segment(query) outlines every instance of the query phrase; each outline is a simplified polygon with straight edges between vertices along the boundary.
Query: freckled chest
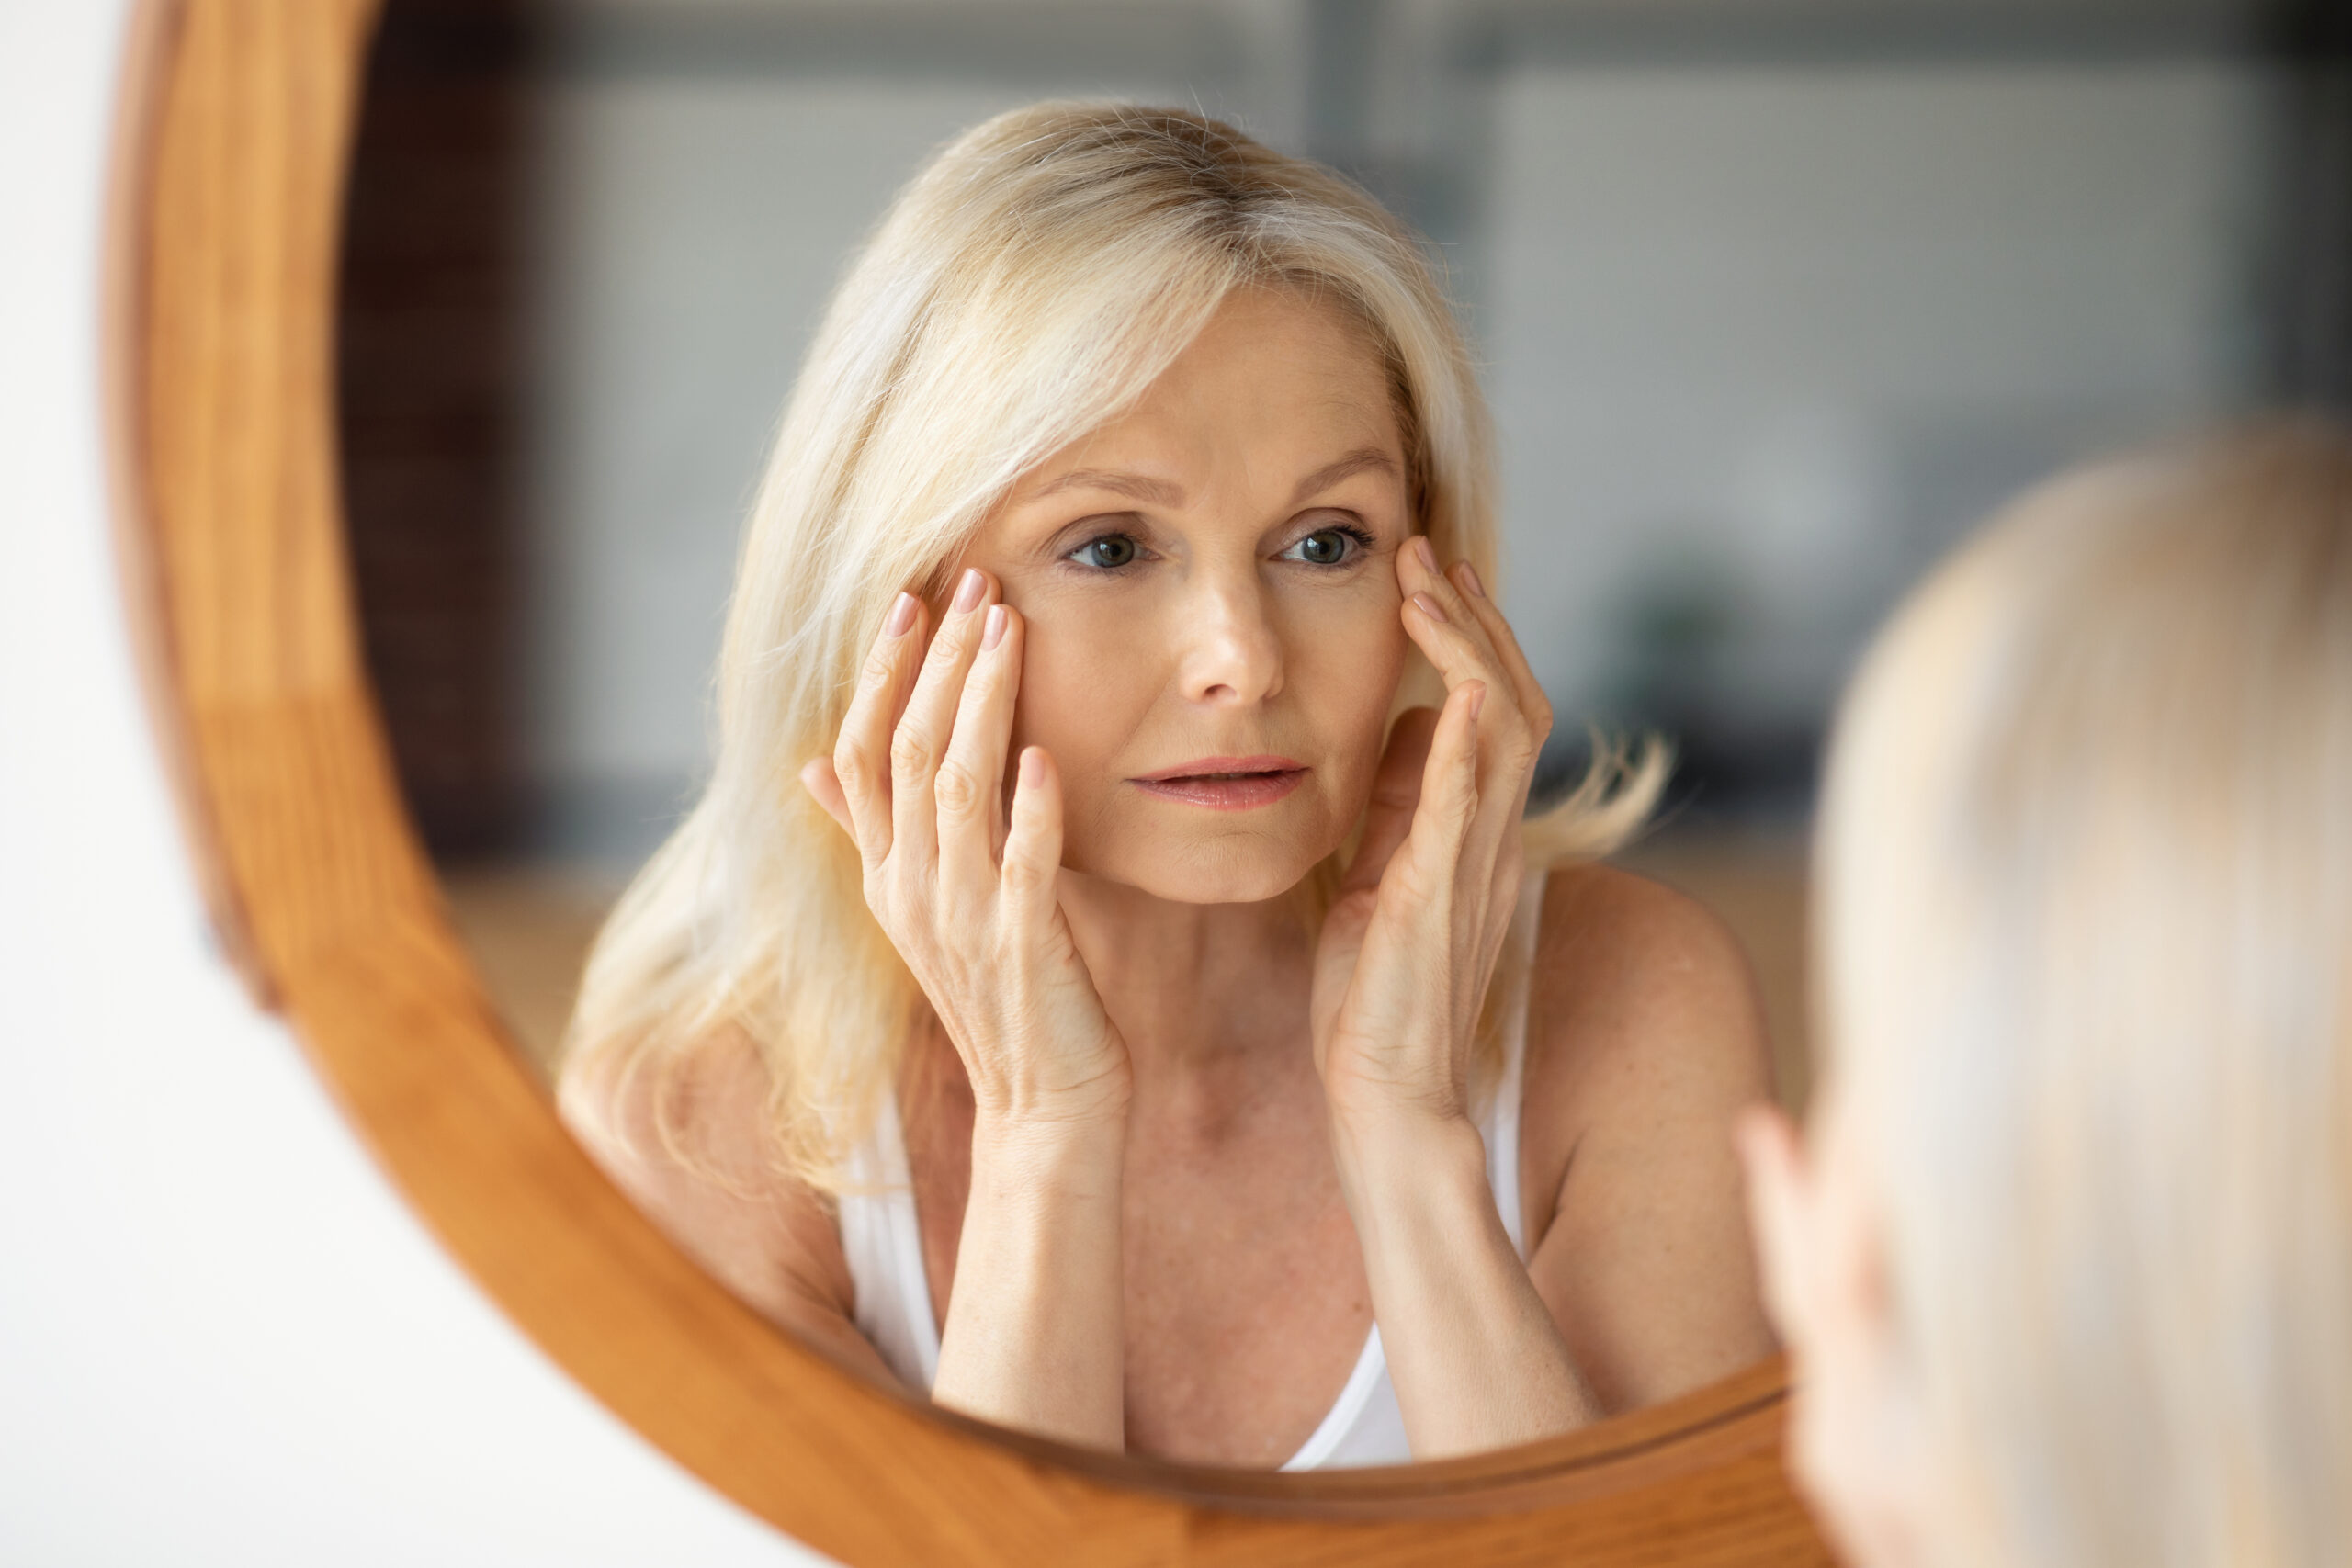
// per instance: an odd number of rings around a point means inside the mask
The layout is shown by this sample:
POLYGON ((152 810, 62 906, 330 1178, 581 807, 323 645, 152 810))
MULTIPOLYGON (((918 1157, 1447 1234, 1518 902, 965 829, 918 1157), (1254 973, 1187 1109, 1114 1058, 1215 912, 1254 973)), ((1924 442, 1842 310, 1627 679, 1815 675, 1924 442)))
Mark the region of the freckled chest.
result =
MULTIPOLYGON (((1329 1411, 1362 1354, 1374 1318, 1359 1245, 1339 1190, 1324 1131, 1320 1087, 1304 1058, 1212 1139, 1173 1134, 1142 1104, 1131 1122, 1123 1201, 1125 1398, 1128 1451, 1184 1462, 1273 1469, 1297 1450, 1329 1411)), ((953 1061, 903 1098, 904 1124, 934 1319, 945 1323, 970 1176, 971 1100, 953 1061)))

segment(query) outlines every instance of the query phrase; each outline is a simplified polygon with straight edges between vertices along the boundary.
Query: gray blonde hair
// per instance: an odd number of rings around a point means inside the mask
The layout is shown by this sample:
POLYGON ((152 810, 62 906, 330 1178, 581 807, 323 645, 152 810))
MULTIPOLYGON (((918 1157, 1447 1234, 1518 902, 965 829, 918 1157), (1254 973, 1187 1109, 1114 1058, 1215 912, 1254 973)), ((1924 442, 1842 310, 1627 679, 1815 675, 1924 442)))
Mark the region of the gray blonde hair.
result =
MULTIPOLYGON (((568 1113, 619 1136, 611 1112, 628 1074, 677 1065, 723 1032, 741 1032, 765 1062, 777 1159, 819 1190, 839 1190, 841 1156, 870 1117, 926 1004, 864 900, 855 850, 797 784, 799 764, 831 749, 857 671, 893 596, 905 586, 933 593, 966 542, 1023 471, 1129 406, 1238 288, 1297 289, 1346 312, 1378 346, 1400 420, 1417 520, 1444 558, 1465 557, 1495 581, 1497 542, 1487 416, 1457 325, 1418 244, 1397 222, 1351 185, 1207 118, 1178 110, 1049 102, 989 119, 944 148, 901 193, 839 286, 794 389, 741 549, 718 675, 718 750, 707 793, 618 903, 594 948, 560 1065, 568 1113)), ((1607 751, 1574 796, 1528 828, 1537 863, 1606 852, 1647 814, 1665 767, 1655 748, 1636 763, 1607 751)), ((1327 862, 1305 891, 1317 913, 1333 880, 1327 862)), ((1399 708, 1434 682, 1420 664, 1399 694, 1399 708)), ((666 1111, 656 1110, 663 1141, 677 1154, 666 1111)))
POLYGON ((1818 856, 1820 982, 1833 1092, 1880 1192, 1895 1314, 1921 1385, 1931 1445, 1985 1537, 1952 1543, 1952 1561, 2147 1568, 2344 1563, 2352 1553, 2352 438, 2339 427, 2296 421, 2139 457, 2070 477, 2030 497, 1930 581, 1883 637, 1849 696, 1831 758, 1818 856))

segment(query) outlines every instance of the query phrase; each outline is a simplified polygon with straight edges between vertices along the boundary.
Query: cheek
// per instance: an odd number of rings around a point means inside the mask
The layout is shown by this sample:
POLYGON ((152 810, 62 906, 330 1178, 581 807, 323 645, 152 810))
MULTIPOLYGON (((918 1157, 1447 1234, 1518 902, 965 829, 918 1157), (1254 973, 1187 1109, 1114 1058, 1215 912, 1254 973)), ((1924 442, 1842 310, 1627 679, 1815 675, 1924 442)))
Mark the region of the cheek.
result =
POLYGON ((1335 762, 1366 788, 1380 754, 1386 722, 1411 645, 1399 621, 1396 597, 1392 592, 1384 602, 1377 599, 1316 615, 1294 647, 1294 681, 1335 762))
POLYGON ((1053 755, 1061 772, 1066 792, 1087 791, 1154 698, 1156 686, 1136 658, 1133 623, 1091 605, 1055 605, 1029 622, 1013 728, 1013 756, 1023 745, 1041 745, 1053 755))

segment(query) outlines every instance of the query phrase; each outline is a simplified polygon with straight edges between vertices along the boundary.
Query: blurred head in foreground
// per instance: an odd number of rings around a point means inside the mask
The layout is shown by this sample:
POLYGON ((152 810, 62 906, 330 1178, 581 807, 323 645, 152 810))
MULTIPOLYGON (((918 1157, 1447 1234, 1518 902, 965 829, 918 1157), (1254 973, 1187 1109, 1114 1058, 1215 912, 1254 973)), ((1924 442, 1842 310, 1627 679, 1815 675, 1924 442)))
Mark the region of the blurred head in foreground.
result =
POLYGON ((2133 458, 2065 478, 2029 497, 1939 570, 1883 634, 1847 697, 1833 746, 1816 860, 1825 1085, 1806 1146, 1766 1112, 1742 1129, 1767 1283, 1799 1377, 1792 1461, 1836 1539, 1861 1564, 2311 1564, 2352 1562, 2352 434, 2309 421, 2133 458))

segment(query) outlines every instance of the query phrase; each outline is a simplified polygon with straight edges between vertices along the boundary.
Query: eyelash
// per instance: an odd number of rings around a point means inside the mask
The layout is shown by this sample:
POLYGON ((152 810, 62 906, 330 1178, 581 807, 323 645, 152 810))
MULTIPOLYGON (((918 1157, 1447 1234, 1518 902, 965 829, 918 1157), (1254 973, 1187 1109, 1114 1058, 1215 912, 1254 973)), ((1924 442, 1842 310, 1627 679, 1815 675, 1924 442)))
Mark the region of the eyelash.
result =
MULTIPOLYGON (((1351 563, 1360 556, 1372 550, 1377 542, 1368 531, 1355 524, 1331 524, 1310 531, 1288 548, 1294 549, 1306 539, 1327 534, 1338 534, 1351 540, 1357 547, 1340 562, 1302 564, 1323 565, 1324 570, 1333 570, 1351 563)), ((1074 564, 1080 554, 1108 540, 1125 539, 1139 552, 1137 558, 1115 566, 1097 565, 1083 569, 1101 574, 1120 574, 1140 562, 1142 545, 1133 536, 1123 531, 1114 530, 1091 537, 1061 558, 1074 564)), ((1288 549, 1276 558, 1287 558, 1288 549)))
POLYGON ((1357 547, 1346 555, 1340 561, 1329 563, 1304 563, 1322 565, 1329 570, 1351 564, 1374 547, 1375 540, 1369 531, 1356 525, 1343 523, 1324 525, 1302 536, 1290 548, 1295 549, 1307 539, 1325 534, 1337 534, 1351 539, 1357 547))

